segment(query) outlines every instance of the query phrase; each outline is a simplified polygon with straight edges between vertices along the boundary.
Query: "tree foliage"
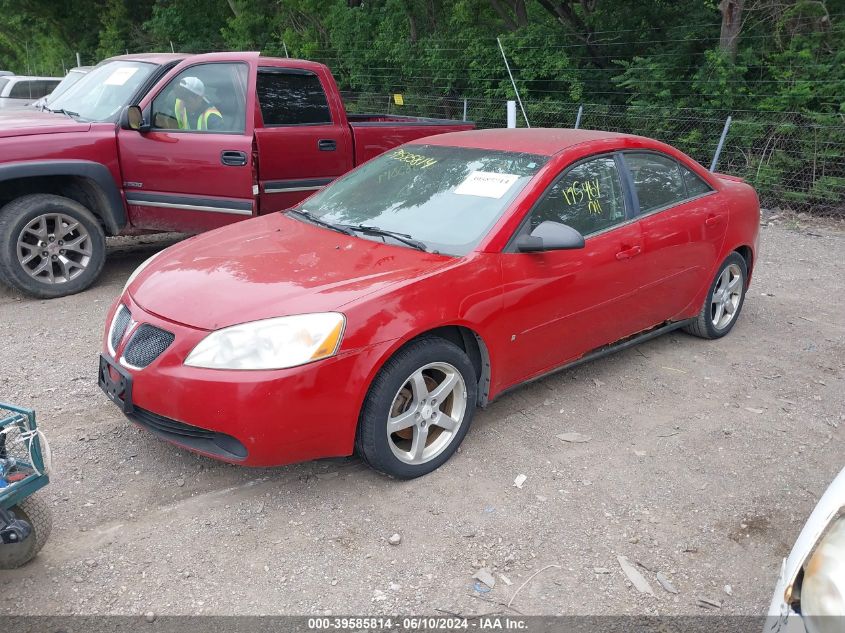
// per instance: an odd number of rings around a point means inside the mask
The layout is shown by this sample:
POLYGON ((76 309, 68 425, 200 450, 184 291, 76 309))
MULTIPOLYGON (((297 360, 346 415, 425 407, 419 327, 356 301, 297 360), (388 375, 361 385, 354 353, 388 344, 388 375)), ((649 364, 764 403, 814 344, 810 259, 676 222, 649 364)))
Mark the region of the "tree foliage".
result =
POLYGON ((525 94, 531 100, 587 101, 597 103, 636 103, 821 112, 843 111, 845 29, 841 21, 845 0, 696 0, 635 3, 620 0, 69 0, 65 2, 0 0, 0 66, 20 72, 59 73, 74 64, 76 51, 88 65, 116 53, 174 49, 191 52, 232 49, 257 49, 271 55, 288 54, 327 61, 345 88, 376 92, 424 90, 433 94, 499 98, 512 93, 495 38, 500 37, 525 94))
POLYGON ((552 125, 571 124, 578 103, 589 103, 590 124, 650 134, 708 152, 726 114, 748 112, 730 134, 736 154, 725 158, 735 169, 775 189, 788 177, 800 179, 799 194, 807 200, 828 200, 843 193, 841 157, 829 155, 845 143, 842 133, 845 116, 845 0, 653 0, 644 3, 625 0, 91 0, 0 0, 0 68, 31 74, 59 74, 74 65, 77 51, 86 65, 122 52, 166 51, 259 50, 268 55, 301 57, 325 62, 331 67, 343 90, 386 96, 396 92, 418 96, 420 102, 439 106, 438 114, 454 116, 459 99, 487 100, 500 110, 501 100, 515 96, 496 38, 505 50, 529 117, 552 125), (678 113, 693 109, 700 124, 692 125, 678 113), (822 167, 838 159, 841 169, 837 175, 822 167), (812 165, 795 154, 800 152, 812 152, 812 165), (761 113, 791 113, 767 121, 761 113))

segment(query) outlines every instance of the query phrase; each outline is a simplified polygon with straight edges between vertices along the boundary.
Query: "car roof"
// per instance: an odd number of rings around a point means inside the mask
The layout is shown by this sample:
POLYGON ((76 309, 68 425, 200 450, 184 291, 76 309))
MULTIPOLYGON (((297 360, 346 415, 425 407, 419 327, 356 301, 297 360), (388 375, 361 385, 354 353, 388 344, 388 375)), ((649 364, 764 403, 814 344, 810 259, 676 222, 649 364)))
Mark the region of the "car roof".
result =
POLYGON ((451 146, 525 153, 548 156, 556 154, 572 146, 594 141, 630 139, 647 140, 634 135, 595 130, 555 128, 517 128, 515 129, 489 129, 447 133, 415 141, 415 143, 444 146, 451 146))

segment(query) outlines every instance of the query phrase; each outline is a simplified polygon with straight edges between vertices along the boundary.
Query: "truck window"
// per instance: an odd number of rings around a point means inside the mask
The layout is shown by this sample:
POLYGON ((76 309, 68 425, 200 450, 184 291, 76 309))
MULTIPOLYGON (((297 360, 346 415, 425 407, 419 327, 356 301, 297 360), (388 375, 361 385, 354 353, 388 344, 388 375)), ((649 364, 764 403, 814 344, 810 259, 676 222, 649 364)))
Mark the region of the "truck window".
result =
POLYGON ((153 128, 180 131, 226 133, 241 133, 245 130, 246 108, 246 93, 248 82, 248 65, 241 63, 209 63, 192 66, 184 70, 171 80, 153 101, 151 121, 153 128))
POLYGON ((331 124, 332 120, 325 93, 317 75, 309 71, 272 69, 259 69, 257 81, 257 92, 265 127, 299 125, 308 125, 331 124))

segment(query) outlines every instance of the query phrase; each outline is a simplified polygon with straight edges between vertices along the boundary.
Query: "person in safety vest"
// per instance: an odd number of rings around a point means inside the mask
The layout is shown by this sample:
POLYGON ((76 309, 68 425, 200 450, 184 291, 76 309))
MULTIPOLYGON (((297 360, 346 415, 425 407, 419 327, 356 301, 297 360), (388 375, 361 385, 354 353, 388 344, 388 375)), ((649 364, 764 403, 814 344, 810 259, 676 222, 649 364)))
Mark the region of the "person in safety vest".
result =
POLYGON ((176 94, 177 98, 175 102, 175 114, 179 129, 192 130, 216 130, 222 128, 223 117, 219 110, 210 103, 205 97, 205 87, 202 81, 197 77, 187 76, 180 80, 176 94))

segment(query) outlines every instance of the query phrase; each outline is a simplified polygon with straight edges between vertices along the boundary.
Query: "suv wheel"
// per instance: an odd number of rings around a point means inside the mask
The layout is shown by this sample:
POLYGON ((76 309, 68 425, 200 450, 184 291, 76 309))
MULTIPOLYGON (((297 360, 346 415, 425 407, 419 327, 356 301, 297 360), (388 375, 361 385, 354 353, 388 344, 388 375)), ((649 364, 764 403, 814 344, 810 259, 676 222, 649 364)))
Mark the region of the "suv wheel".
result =
POLYGON ((61 196, 49 194, 34 194, 15 199, 0 210, 0 277, 12 286, 30 295, 41 298, 61 297, 79 292, 91 285, 101 272, 105 259, 105 235, 97 218, 87 209, 76 201, 61 196))

